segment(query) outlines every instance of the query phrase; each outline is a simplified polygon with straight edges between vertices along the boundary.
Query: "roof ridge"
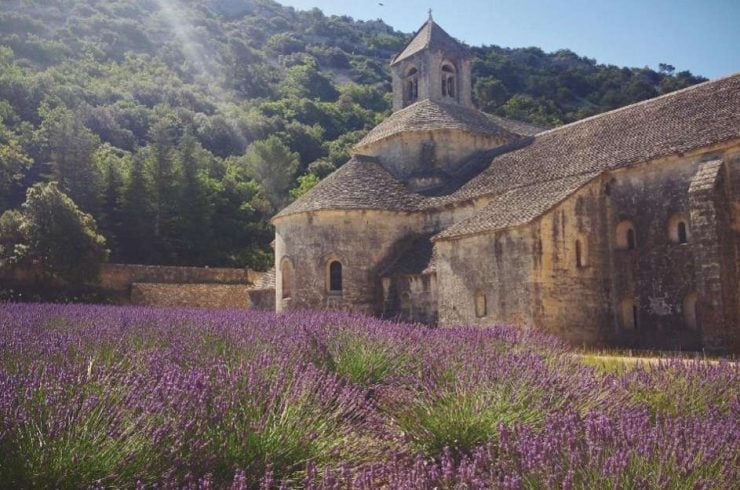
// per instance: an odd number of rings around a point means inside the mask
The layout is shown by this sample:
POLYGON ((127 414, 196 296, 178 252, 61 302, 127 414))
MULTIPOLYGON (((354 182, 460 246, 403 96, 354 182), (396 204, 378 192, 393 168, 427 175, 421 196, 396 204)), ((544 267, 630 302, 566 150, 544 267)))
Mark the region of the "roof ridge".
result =
POLYGON ((638 102, 597 114, 560 126, 547 130, 541 132, 536 135, 537 137, 562 130, 568 128, 596 119, 637 107, 651 103, 660 99, 669 98, 675 96, 704 87, 708 85, 736 77, 740 77, 740 72, 736 72, 725 76, 703 82, 671 92, 638 102))

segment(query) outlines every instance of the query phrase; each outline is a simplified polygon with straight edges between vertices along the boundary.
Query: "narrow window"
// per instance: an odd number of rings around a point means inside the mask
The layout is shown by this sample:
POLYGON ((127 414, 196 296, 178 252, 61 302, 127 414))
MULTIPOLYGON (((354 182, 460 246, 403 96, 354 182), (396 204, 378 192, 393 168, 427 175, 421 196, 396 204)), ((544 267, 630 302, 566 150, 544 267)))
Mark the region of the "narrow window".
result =
POLYGON ((285 257, 281 264, 281 268, 282 298, 285 299, 292 297, 293 275, 293 269, 291 261, 285 257))
POLYGON ((487 299, 485 294, 482 290, 476 291, 475 300, 475 307, 476 317, 480 318, 486 316, 487 312, 487 299))
POLYGON ((581 244, 580 240, 576 240, 575 244, 576 260, 576 264, 578 268, 579 268, 583 267, 582 256, 581 244))
POLYGON ((636 330, 638 329, 638 311, 637 306, 633 304, 632 309, 632 328, 636 330))
POLYGON ((285 298, 290 298, 292 293, 291 288, 291 283, 292 279, 289 267, 285 267, 282 272, 282 296, 285 300, 285 298))
POLYGON ((448 97, 455 97, 455 78, 454 80, 455 68, 447 63, 442 66, 442 76, 441 83, 442 95, 448 97))
POLYGON ((412 102, 416 100, 418 96, 418 72, 416 68, 412 67, 406 74, 404 80, 405 80, 406 94, 406 102, 412 102))
POLYGON ((629 250, 633 250, 636 248, 636 244, 635 235, 634 229, 630 228, 627 231, 627 249, 629 250))
POLYGON ((686 223, 682 221, 679 221, 677 227, 678 243, 687 243, 687 232, 686 223))
POLYGON ((332 261, 329 266, 329 292, 342 292, 342 264, 338 261, 332 261))
POLYGON ((674 243, 683 244, 688 242, 690 238, 690 230, 687 219, 685 214, 681 213, 680 214, 676 214, 670 217, 668 224, 668 233, 670 242, 674 243))

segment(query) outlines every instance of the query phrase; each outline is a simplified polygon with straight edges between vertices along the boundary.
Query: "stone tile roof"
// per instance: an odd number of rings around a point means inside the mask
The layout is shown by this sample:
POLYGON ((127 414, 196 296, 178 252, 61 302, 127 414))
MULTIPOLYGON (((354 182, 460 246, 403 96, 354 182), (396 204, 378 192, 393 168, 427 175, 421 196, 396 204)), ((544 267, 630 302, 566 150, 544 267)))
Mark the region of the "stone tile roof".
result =
POLYGON ((416 33, 401 52, 394 57, 391 63, 391 66, 423 50, 428 49, 431 51, 442 51, 460 56, 464 56, 468 55, 468 50, 460 43, 452 37, 430 18, 416 33))
POLYGON ((541 215, 599 174, 598 171, 561 179, 554 181, 541 182, 528 186, 515 188, 495 196, 492 201, 472 217, 456 223, 433 237, 433 240, 451 238, 487 232, 528 223, 541 215))
POLYGON ((448 103, 424 99, 397 111, 375 127, 354 147, 360 151, 362 147, 394 135, 417 131, 424 131, 452 129, 482 134, 506 136, 510 137, 531 135, 533 131, 538 132, 542 129, 531 125, 507 120, 503 118, 494 118, 480 111, 453 103, 448 103))
POLYGON ((345 164, 316 185, 313 189, 278 213, 273 219, 297 213, 328 209, 382 209, 396 211, 413 211, 418 209, 424 196, 408 192, 403 183, 397 180, 373 158, 361 156, 355 156, 345 164))
POLYGON ((607 171, 665 156, 683 153, 698 148, 740 138, 740 73, 731 76, 708 82, 592 117, 537 134, 529 145, 517 150, 497 156, 486 169, 456 192, 454 198, 463 199, 503 191, 537 182, 554 181, 568 176, 597 171, 607 171))
POLYGON ((519 147, 493 157, 485 168, 464 184, 445 195, 427 196, 411 192, 372 159, 358 155, 277 216, 323 209, 384 209, 398 211, 428 211, 486 196, 498 196, 499 206, 508 209, 497 214, 494 206, 476 221, 456 224, 445 234, 440 233, 436 238, 449 238, 472 232, 480 232, 523 223, 546 211, 569 194, 599 173, 735 139, 740 138, 740 74, 731 76, 695 86, 540 133, 522 142, 519 147), (524 210, 516 211, 515 206, 523 206, 524 210))
POLYGON ((408 244, 395 260, 379 275, 384 276, 409 275, 415 275, 433 271, 435 267, 434 262, 435 257, 433 244, 431 240, 433 234, 427 234, 414 237, 408 244))
POLYGON ((551 129, 551 128, 520 121, 505 118, 490 114, 486 114, 487 117, 492 120, 494 124, 498 125, 514 134, 522 136, 533 136, 547 130, 551 129))
POLYGON ((478 216, 456 224, 437 235, 435 239, 451 238, 513 226, 530 221, 552 207, 599 173, 725 141, 740 138, 740 73, 732 76, 705 83, 537 134, 529 145, 517 150, 497 156, 485 170, 452 194, 440 199, 438 205, 492 194, 497 196, 478 216))

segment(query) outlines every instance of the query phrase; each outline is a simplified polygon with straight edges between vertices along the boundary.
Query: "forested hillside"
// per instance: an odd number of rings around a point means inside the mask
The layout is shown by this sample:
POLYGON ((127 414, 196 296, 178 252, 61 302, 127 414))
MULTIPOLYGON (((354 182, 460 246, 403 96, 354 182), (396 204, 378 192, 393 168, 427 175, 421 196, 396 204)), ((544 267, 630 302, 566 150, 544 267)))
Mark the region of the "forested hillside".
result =
MULTIPOLYGON (((347 160, 349 148, 390 112, 388 61, 411 34, 398 32, 381 21, 361 22, 347 17, 325 16, 318 10, 300 12, 267 0, 4 0, 0 5, 0 212, 21 208, 28 188, 39 182, 55 181, 81 210, 92 215, 115 261, 146 263, 268 267, 271 261, 269 216, 347 160)), ((491 46, 473 48, 476 104, 485 111, 540 124, 558 125, 694 84, 704 79, 662 64, 660 71, 601 65, 566 50, 548 54, 536 48, 508 49, 491 46)), ((25 248, 12 245, 9 235, 21 234, 17 219, 0 219, 0 262, 18 260, 25 248)))

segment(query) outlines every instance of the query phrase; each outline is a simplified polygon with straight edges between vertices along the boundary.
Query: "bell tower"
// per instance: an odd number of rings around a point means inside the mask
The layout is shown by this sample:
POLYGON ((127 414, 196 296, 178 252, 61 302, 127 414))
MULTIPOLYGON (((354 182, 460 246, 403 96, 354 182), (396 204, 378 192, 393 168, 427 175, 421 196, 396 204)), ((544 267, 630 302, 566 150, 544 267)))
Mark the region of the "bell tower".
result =
POLYGON ((434 22, 430 10, 428 18, 400 53, 392 59, 391 64, 393 95, 393 108, 394 112, 422 100, 429 99, 439 102, 456 104, 472 108, 471 56, 467 48, 453 38, 434 22))

